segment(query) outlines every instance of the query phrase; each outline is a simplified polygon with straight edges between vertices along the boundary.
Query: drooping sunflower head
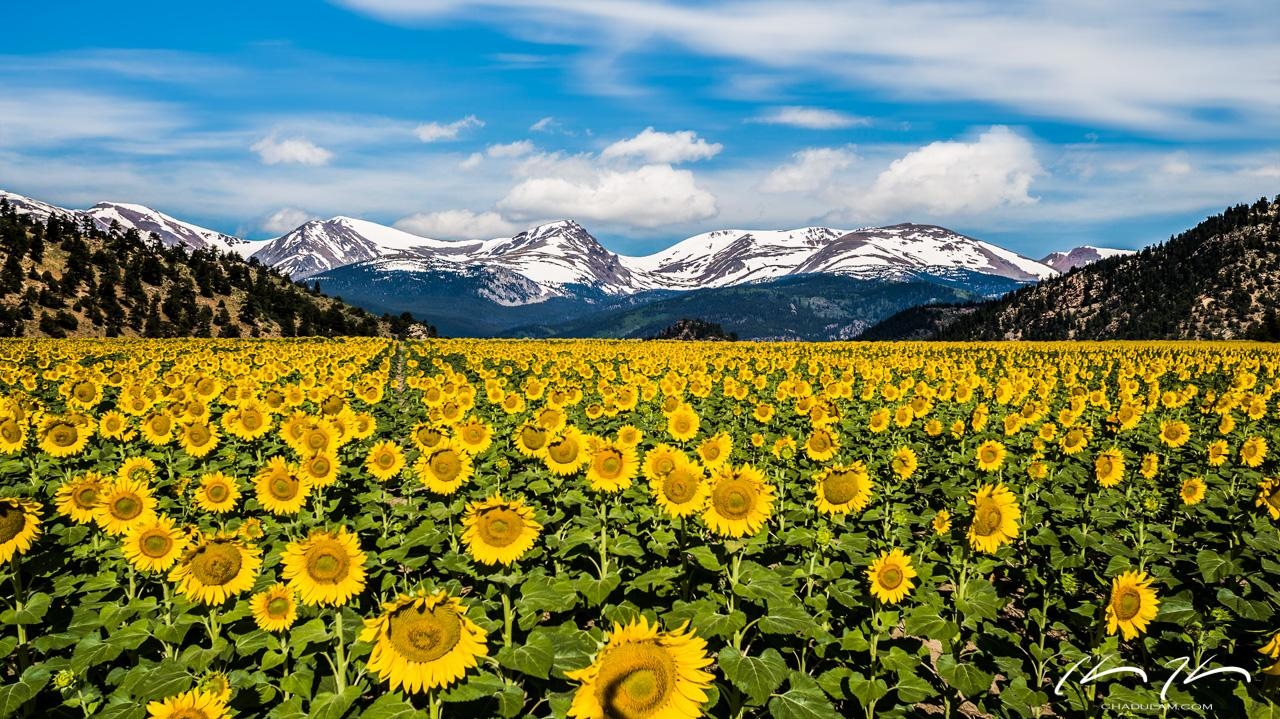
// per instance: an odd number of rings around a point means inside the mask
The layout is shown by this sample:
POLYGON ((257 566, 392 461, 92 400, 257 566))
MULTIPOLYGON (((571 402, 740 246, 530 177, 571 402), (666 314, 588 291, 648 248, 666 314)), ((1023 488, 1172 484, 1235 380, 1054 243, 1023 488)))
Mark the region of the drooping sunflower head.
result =
POLYGON ((59 513, 70 518, 74 522, 82 524, 93 521, 95 509, 99 503, 104 489, 107 485, 106 481, 98 472, 88 472, 65 482, 60 486, 56 494, 57 508, 59 513))
POLYGON ((823 462, 832 459, 839 450, 839 438, 832 429, 821 427, 814 430, 809 436, 803 446, 807 456, 816 461, 823 462))
POLYGON ((1130 571, 1122 574, 1114 579, 1106 611, 1109 636, 1120 630, 1125 640, 1130 640, 1144 632, 1148 623, 1157 616, 1159 602, 1155 590, 1151 588, 1152 579, 1146 572, 1130 571))
POLYGON ((1259 483, 1259 493, 1255 502, 1255 506, 1263 508, 1268 512, 1272 520, 1280 520, 1280 478, 1266 479, 1259 483))
POLYGON ((542 528, 541 524, 536 521, 533 510, 518 500, 508 501, 497 495, 480 502, 474 502, 469 505, 463 520, 463 541, 473 559, 487 565, 501 564, 510 565, 523 556, 532 548, 542 528))
POLYGON ((169 574, 169 580, 178 583, 178 590, 191 600, 208 604, 221 605, 230 597, 251 588, 262 561, 260 551, 235 538, 212 535, 203 535, 185 551, 169 574))
POLYGON ((869 502, 872 491, 872 483, 866 465, 861 462, 829 467, 820 472, 815 479, 816 506, 820 512, 831 515, 845 514, 850 512, 861 511, 869 502))
POLYGON ((675 457, 674 466, 668 471, 659 475, 655 475, 649 479, 650 491, 661 508, 671 517, 686 517, 703 510, 710 492, 710 486, 707 481, 704 468, 696 462, 680 454, 675 457))
POLYGON ((100 528, 112 535, 121 535, 134 525, 148 522, 153 519, 155 502, 150 489, 145 483, 130 479, 117 479, 104 490, 99 503, 94 508, 94 519, 100 528))
POLYGON ((40 504, 28 500, 12 498, 0 498, 0 564, 4 564, 14 557, 29 551, 34 541, 41 533, 40 504))
POLYGON ((14 415, 0 415, 0 454, 13 454, 22 450, 26 444, 28 433, 28 422, 14 415))
POLYGON ((415 475, 430 491, 443 495, 452 495, 472 476, 472 457, 455 441, 450 440, 439 445, 433 450, 424 452, 414 466, 415 475))
POLYGON ((127 560, 138 570, 146 572, 161 572, 169 570, 178 559, 188 543, 188 535, 177 527, 172 519, 162 516, 157 516, 152 521, 132 526, 125 534, 122 544, 122 551, 127 560))
POLYGON ((467 670, 478 666, 478 658, 488 655, 483 631, 468 617, 460 600, 441 591, 434 594, 402 595, 395 601, 383 605, 383 613, 375 618, 367 619, 359 640, 373 644, 368 663, 369 670, 385 681, 389 681, 391 690, 403 688, 407 693, 424 693, 437 687, 449 686, 464 676, 467 670))
POLYGON ((883 552, 867 569, 866 573, 873 596, 885 604, 894 604, 906 597, 914 586, 912 579, 918 576, 911 564, 911 559, 899 549, 883 552))
POLYGON ((240 496, 240 492, 237 481, 232 477, 220 471, 205 474, 200 477, 199 485, 195 492, 195 501, 198 507, 206 511, 214 513, 225 513, 233 510, 240 496))
POLYGON ((589 453, 590 457, 587 472, 587 479, 593 489, 605 492, 615 492, 630 487, 639 467, 639 463, 635 448, 621 445, 613 441, 604 440, 595 442, 589 453))
POLYGON ((365 555, 359 546, 357 538, 343 527, 334 531, 315 531, 305 540, 288 544, 282 556, 283 574, 290 587, 300 596, 303 603, 310 605, 341 605, 365 588, 365 555))
POLYGON ((977 551, 993 553, 1002 545, 1013 541, 1017 537, 1020 514, 1016 499, 1010 490, 1003 484, 993 485, 985 484, 980 487, 969 502, 974 507, 974 514, 968 534, 970 545, 977 551))
POLYGON ((757 532, 773 513, 774 487, 763 480, 763 475, 754 467, 745 464, 740 466, 721 466, 712 476, 709 501, 703 515, 704 522, 716 533, 728 537, 739 537, 757 532))
POLYGON ((128 480, 148 484, 156 480, 159 476, 155 462, 148 457, 143 456, 127 457, 121 464, 117 471, 117 477, 122 480, 128 480))
POLYGON ((297 619, 297 598, 295 592, 285 584, 277 582, 267 589, 253 595, 250 601, 251 610, 256 624, 261 630, 271 632, 283 632, 291 628, 297 619))
POLYGON ((713 663, 707 653, 705 642, 683 626, 671 632, 665 632, 642 617, 626 626, 616 624, 592 664, 580 670, 566 672, 567 678, 580 682, 568 714, 575 719, 598 719, 606 717, 625 719, 695 719, 703 714, 702 707, 708 698, 707 691, 715 677, 705 669, 713 663))

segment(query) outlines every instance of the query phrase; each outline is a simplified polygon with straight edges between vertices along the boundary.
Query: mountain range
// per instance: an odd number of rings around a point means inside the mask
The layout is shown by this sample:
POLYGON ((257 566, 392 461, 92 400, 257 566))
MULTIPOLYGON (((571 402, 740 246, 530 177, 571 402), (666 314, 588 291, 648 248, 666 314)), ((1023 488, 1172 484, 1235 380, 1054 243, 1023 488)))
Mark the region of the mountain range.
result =
POLYGON ((373 222, 347 217, 310 221, 279 237, 264 241, 248 241, 187 223, 141 205, 103 202, 87 210, 69 210, 1 190, 0 195, 18 212, 42 217, 57 214, 104 229, 114 226, 157 236, 163 245, 213 249, 250 258, 299 280, 318 282, 329 292, 374 312, 410 313, 454 335, 544 335, 637 336, 654 329, 652 318, 685 311, 722 324, 745 338, 833 339, 847 337, 920 300, 955 302, 988 298, 1122 251, 1084 246, 1055 253, 1039 261, 941 227, 908 223, 850 230, 820 227, 785 230, 719 230, 696 235, 649 256, 631 257, 609 251, 589 231, 571 219, 542 224, 511 237, 462 241, 425 238, 373 222), (787 314, 762 322, 759 314, 778 302, 791 308, 809 307, 815 314, 802 333, 787 324, 787 314), (738 302, 749 295, 767 306, 738 302))

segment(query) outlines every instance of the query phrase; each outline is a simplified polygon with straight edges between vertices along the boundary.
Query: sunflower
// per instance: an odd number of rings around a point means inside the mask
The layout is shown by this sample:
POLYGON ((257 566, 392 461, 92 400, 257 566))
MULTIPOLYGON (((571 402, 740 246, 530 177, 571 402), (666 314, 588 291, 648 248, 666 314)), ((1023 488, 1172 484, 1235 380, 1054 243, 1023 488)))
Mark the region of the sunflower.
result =
POLYGON ((128 480, 148 484, 157 479, 158 475, 156 464, 152 459, 144 456, 127 457, 121 464, 117 471, 117 477, 122 480, 128 480))
POLYGON ((1265 508, 1269 513, 1272 520, 1280 520, 1280 478, 1264 479, 1259 485, 1259 494, 1255 502, 1255 506, 1265 508))
POLYGON ((84 415, 62 416, 50 415, 41 420, 38 433, 40 437, 39 448, 52 457, 66 457, 78 454, 86 447, 93 428, 78 420, 84 415))
POLYGON ((651 482, 661 478, 674 471, 679 465, 681 461, 688 461, 688 457, 681 450, 666 444, 659 444, 646 452, 644 460, 643 472, 645 479, 651 482))
POLYGON ((889 428, 891 420, 891 412, 886 408, 881 408, 871 413, 868 426, 871 432, 876 433, 881 433, 885 431, 889 428))
POLYGON ((1048 476, 1049 466, 1044 460, 1037 459, 1030 462, 1027 468, 1027 473, 1030 478, 1037 480, 1043 479, 1048 476))
POLYGON ((1208 444, 1206 449, 1208 457, 1207 458, 1208 464, 1213 467, 1220 466, 1225 463, 1228 457, 1228 446, 1226 440, 1218 439, 1208 444))
POLYGON ((1161 422, 1159 438, 1163 443, 1169 447, 1174 448, 1180 447, 1187 442, 1190 436, 1190 429, 1186 422, 1178 420, 1166 420, 1161 422))
POLYGON ((721 432, 703 441, 697 448, 697 452, 704 466, 709 469, 713 469, 728 461, 732 450, 732 439, 727 433, 721 432))
POLYGON ((545 450, 552 433, 534 422, 527 422, 518 428, 514 435, 514 443, 517 450, 520 454, 528 458, 540 458, 545 450))
POLYGON ((376 443, 371 447, 364 464, 366 471, 377 480, 386 482, 399 474, 405 466, 405 457, 395 442, 385 440, 376 443))
POLYGON ((815 479, 816 506, 819 512, 830 515, 837 515, 860 511, 868 505, 872 490, 872 482, 865 464, 860 461, 852 464, 832 466, 821 471, 815 479))
POLYGON ((474 456, 482 453, 490 447, 492 442, 492 431, 484 422, 477 419, 472 419, 456 427, 455 436, 465 450, 474 456))
POLYGON ((818 428, 811 433, 804 443, 804 449, 807 456, 815 461, 824 462, 834 457, 839 450, 840 446, 838 435, 832 431, 825 428, 818 428))
POLYGON ((200 690, 214 695, 217 700, 225 704, 230 701, 232 693, 232 688, 230 679, 225 672, 219 671, 214 671, 207 674, 201 678, 197 685, 200 690))
POLYGON ((697 434, 700 424, 700 418, 696 411, 690 406, 682 403, 667 416, 667 431, 670 436, 677 441, 683 442, 691 439, 697 434))
POLYGON ((185 423, 178 436, 179 443, 186 453, 192 457, 201 458, 212 452, 217 446, 220 438, 216 427, 203 420, 196 420, 185 423))
POLYGON ((1267 643, 1257 650, 1263 654, 1272 659, 1280 659, 1280 632, 1273 634, 1267 643))
POLYGON ((434 594, 401 595, 397 600, 383 605, 383 613, 376 618, 366 619, 359 640, 373 644, 368 663, 369 671, 390 682, 391 691, 401 688, 410 693, 422 693, 452 684, 463 677, 468 669, 478 666, 478 659, 488 654, 483 630, 467 617, 465 608, 459 599, 441 591, 434 594))
POLYGON ((295 592, 283 583, 277 582, 267 589, 253 595, 250 600, 251 611, 256 624, 262 631, 273 632, 283 632, 289 630, 297 620, 297 600, 295 592))
POLYGON ((644 435, 643 431, 633 425, 625 424, 616 431, 615 436, 617 443, 624 446, 634 447, 638 446, 643 439, 644 435))
POLYGON ((283 577, 306 605, 342 605, 365 589, 365 566, 366 556, 361 550, 356 536, 340 526, 336 531, 313 531, 307 539, 299 542, 289 542, 282 555, 283 577))
POLYGON ((105 438, 117 440, 129 440, 134 434, 129 426, 127 417, 119 411, 112 410, 105 413, 100 417, 98 428, 100 434, 105 438))
POLYGON ((616 492, 630 487, 639 467, 639 463, 635 448, 621 445, 613 441, 599 441, 589 454, 590 458, 586 474, 588 482, 595 491, 616 492))
POLYGON ((870 583, 872 595, 885 604, 895 604, 907 596, 914 586, 911 580, 918 576, 911 564, 911 559, 899 549, 884 552, 874 560, 866 571, 867 578, 870 583))
POLYGON ((1106 611, 1109 635, 1117 634, 1117 628, 1122 632, 1125 640, 1131 640, 1144 632, 1147 624, 1157 616, 1159 603, 1156 593, 1150 586, 1153 580, 1146 572, 1131 571, 1123 573, 1114 579, 1106 611))
POLYGON ((703 509, 710 490, 703 467, 682 454, 678 454, 670 470, 662 474, 652 476, 649 480, 650 491, 661 508, 671 517, 682 517, 689 516, 703 509))
POLYGON ((902 447, 895 451, 890 464, 893 471, 899 478, 904 480, 910 478, 914 473, 918 466, 918 461, 916 453, 910 447, 902 447))
POLYGON ((703 715, 702 707, 708 700, 707 690, 714 680, 714 675, 704 670, 714 662, 707 654, 706 642, 687 629, 687 623, 672 632, 665 632, 642 617, 626 626, 615 623, 602 648, 590 666, 565 673, 569 679, 580 682, 567 715, 576 719, 695 719, 703 715))
POLYGON ((154 719, 227 719, 230 715, 225 704, 215 693, 201 690, 192 690, 158 701, 150 702, 147 706, 148 716, 154 719))
POLYGON ((1206 485, 1203 479, 1199 477, 1194 477, 1183 481, 1180 490, 1180 495, 1185 505, 1194 505, 1199 503, 1204 499, 1206 492, 1206 485))
POLYGON ((1242 463, 1249 467, 1253 468, 1261 465, 1267 454, 1267 442, 1263 437, 1255 436, 1246 439, 1242 445, 1240 455, 1242 463))
POLYGON ((979 470, 993 472, 999 470, 1003 465, 1007 453, 1004 444, 994 440, 988 440, 979 445, 976 451, 976 465, 979 470))
POLYGON ((945 509, 941 509, 936 512, 931 523, 933 529, 936 534, 941 535, 947 534, 950 530, 951 526, 951 516, 949 510, 945 509))
POLYGON ((431 491, 443 495, 453 495, 472 475, 472 461, 470 455, 461 448, 455 441, 449 440, 430 451, 425 451, 414 466, 414 471, 419 480, 431 491))
POLYGON ((1143 458, 1140 466, 1139 473, 1146 479, 1153 479, 1159 471, 1159 456, 1153 453, 1147 453, 1143 458))
POLYGON ((1102 452, 1095 458, 1095 476, 1100 485, 1108 488, 1119 484, 1124 474, 1124 457, 1120 450, 1113 447, 1102 452))
POLYGON ((27 422, 16 417, 8 416, 0 416, 0 454, 13 454, 19 452, 25 447, 27 439, 27 422))
POLYGON ((178 583, 178 590, 190 600, 210 604, 220 605, 233 595, 251 588, 262 562, 260 551, 235 538, 220 536, 203 535, 196 539, 196 544, 185 550, 168 577, 170 581, 178 583))
POLYGON ((462 539, 473 559, 487 565, 501 564, 510 565, 532 548, 542 528, 535 519, 533 510, 518 500, 507 501, 497 495, 483 501, 469 503, 463 521, 464 530, 462 539))
POLYGON ((144 440, 155 446, 163 446, 172 441, 175 425, 173 418, 163 412, 154 412, 145 419, 140 426, 139 430, 144 440))
POLYGON ((98 472, 88 472, 62 483, 57 490, 56 499, 58 513, 68 517, 74 522, 84 524, 94 520, 94 511, 106 486, 104 478, 98 472))
POLYGON ((103 490, 100 501, 94 508, 94 518, 99 527, 111 535, 121 535, 134 525, 144 523, 153 519, 155 502, 148 485, 141 481, 121 478, 111 483, 103 490))
POLYGON ((776 440, 771 448, 771 452, 776 459, 788 460, 794 457, 796 453, 797 444, 794 438, 788 435, 781 437, 776 440))
POLYGON ((152 521, 133 525, 125 534, 122 545, 122 551, 125 557, 136 569, 147 572, 161 572, 169 570, 184 550, 188 541, 187 535, 176 527, 172 519, 162 516, 156 516, 152 521))
POLYGON ((297 470, 301 478, 315 488, 319 488, 331 486, 336 483, 340 464, 335 450, 319 452, 313 455, 307 456, 297 465, 297 470))
POLYGON ((1089 439, 1089 433, 1084 427, 1072 427, 1064 432, 1059 442, 1063 453, 1067 455, 1073 455, 1083 450, 1087 444, 1089 439))
POLYGON ((970 545, 974 550, 993 553, 1002 545, 1013 541, 1019 532, 1018 524, 1021 515, 1014 494, 1003 484, 992 485, 984 484, 976 492, 974 497, 968 501, 974 508, 974 515, 968 534, 970 545))
POLYGON ((737 467, 726 465, 719 468, 713 475, 710 490, 710 500, 703 514, 703 519, 714 532, 726 537, 739 537, 756 532, 772 514, 774 495, 774 487, 765 481, 760 471, 749 465, 745 464, 737 467))
POLYGON ((41 533, 40 504, 29 500, 13 498, 0 498, 0 564, 4 564, 14 557, 29 551, 34 541, 41 533))
POLYGON ((585 436, 573 426, 567 426, 549 441, 545 453, 541 456, 543 461, 551 471, 559 475, 571 475, 580 470, 582 466, 592 459, 585 445, 585 436))
POLYGON ((268 511, 276 515, 295 514, 301 510, 311 491, 311 485, 288 466, 283 457, 276 456, 271 458, 255 477, 255 488, 258 501, 268 511))
POLYGON ((200 477, 199 486, 195 493, 195 501, 197 506, 203 510, 215 513, 225 513, 233 510, 240 496, 238 484, 234 478, 222 472, 206 473, 200 477))

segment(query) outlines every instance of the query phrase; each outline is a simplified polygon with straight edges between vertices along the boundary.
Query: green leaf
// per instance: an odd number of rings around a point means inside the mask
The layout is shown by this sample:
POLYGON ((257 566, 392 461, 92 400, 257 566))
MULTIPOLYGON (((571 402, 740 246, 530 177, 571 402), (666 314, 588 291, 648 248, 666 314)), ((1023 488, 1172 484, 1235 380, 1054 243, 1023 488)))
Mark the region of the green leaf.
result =
POLYGON ((923 605, 913 609, 907 616, 905 622, 905 632, 909 635, 916 637, 938 640, 946 644, 959 633, 959 629, 955 623, 945 620, 940 616, 941 608, 935 605, 923 605))
POLYGON ((522 644, 515 646, 505 646, 500 649, 496 656, 500 666, 542 679, 547 679, 551 670, 555 656, 555 649, 553 641, 545 631, 535 629, 522 644))
POLYGON ((49 609, 52 600, 49 594, 39 592, 30 595, 20 610, 16 609, 6 611, 0 614, 0 623, 28 625, 39 623, 49 609))
POLYGON ((829 700, 812 678, 793 672, 791 676, 791 685, 787 691, 772 698, 767 706, 773 719, 841 719, 829 700))
POLYGON ((1181 625, 1185 625, 1197 618, 1199 614, 1194 605, 1190 596, 1185 594, 1180 594, 1163 598, 1158 608, 1158 616, 1159 620, 1181 625))
POLYGON ((182 664, 176 660, 167 659, 151 667, 137 667, 129 671, 119 685, 119 689, 130 694, 142 702, 156 701, 167 697, 176 695, 190 688, 193 679, 182 664))
POLYGON ((967 697, 976 696, 989 691, 993 676, 979 669, 974 664, 958 662, 951 654, 943 654, 937 661, 937 669, 940 676, 951 686, 967 697))
POLYGON ((587 600, 587 606, 595 607, 601 605, 618 586, 621 582, 621 577, 615 573, 610 573, 600 580, 589 576, 580 578, 577 583, 578 590, 587 600))
POLYGON ((39 693, 49 682, 51 675, 48 669, 37 665, 27 668, 23 673, 18 682, 0 687, 0 717, 9 717, 17 714, 22 707, 39 693))
POLYGON ((505 685, 501 677, 488 672, 469 675, 463 682, 454 686, 442 694, 441 698, 446 702, 453 703, 475 701, 480 699, 493 697, 503 690, 505 685))
POLYGON ((900 673, 895 688, 897 692, 897 699, 900 704, 916 704, 936 695, 937 693, 933 686, 927 681, 914 673, 900 673))
POLYGON ((1197 564, 1205 581, 1213 583, 1236 572, 1236 568, 1233 561, 1217 552, 1209 550, 1201 550, 1196 557, 1197 564))
POLYGON ((1271 617, 1273 612, 1267 603, 1247 600, 1236 595, 1229 589, 1223 588, 1218 591, 1217 596, 1218 601, 1240 617, 1252 620, 1265 620, 1271 617))
POLYGON ((341 693, 322 692, 313 699, 308 715, 309 719, 341 719, 349 710, 354 702, 362 694, 362 688, 358 686, 349 686, 341 693))
POLYGON ((753 704, 761 704, 780 686, 787 676, 787 667, 780 653, 775 649, 766 649, 759 657, 747 656, 732 647, 727 647, 720 652, 716 662, 732 684, 749 697, 753 704))
POLYGON ((425 711, 417 710, 397 693, 384 693, 359 715, 361 719, 426 719, 427 715, 425 711))
POLYGON ((814 620, 793 598, 791 602, 769 602, 767 616, 763 617, 758 625, 762 632, 772 634, 782 634, 801 633, 806 631, 812 627, 814 620))
POLYGON ((712 549, 705 546, 700 546, 687 550, 687 554, 704 569, 715 572, 723 570, 724 566, 716 557, 712 549))
POLYGON ((877 678, 872 679, 855 672, 849 681, 850 690, 852 694, 863 706, 869 706, 873 701, 877 701, 888 694, 889 688, 885 680, 877 678))
POLYGON ((1003 603, 990 581, 981 578, 969 580, 965 586, 963 598, 956 598, 956 607, 965 617, 965 625, 972 626, 982 619, 995 620, 1003 603))
POLYGON ((817 680, 820 687, 831 697, 837 699, 846 699, 852 696, 848 687, 848 683, 855 674, 852 670, 846 667, 836 667, 821 674, 817 680))
POLYGON ((290 629, 288 640, 294 656, 300 656, 304 648, 312 644, 325 643, 330 640, 329 630, 322 618, 316 618, 290 629))

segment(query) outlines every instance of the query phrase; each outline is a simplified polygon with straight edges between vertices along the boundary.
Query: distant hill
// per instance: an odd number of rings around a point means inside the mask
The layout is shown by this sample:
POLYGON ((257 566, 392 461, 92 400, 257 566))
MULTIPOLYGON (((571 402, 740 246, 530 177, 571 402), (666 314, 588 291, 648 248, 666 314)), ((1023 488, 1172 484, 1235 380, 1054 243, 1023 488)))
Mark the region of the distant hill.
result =
POLYGON ((1077 339, 1280 339, 1280 201, 1279 197, 1231 208, 1164 242, 1134 254, 1108 257, 1032 286, 1025 286, 1002 298, 972 306, 939 306, 895 314, 862 335, 868 339, 933 338, 963 340, 1021 339, 1028 340, 1077 339))
POLYGON ((145 239, 136 229, 120 230, 118 223, 104 225, 90 218, 56 212, 19 214, 6 198, 0 198, 0 336, 280 337, 287 336, 385 335, 407 329, 412 320, 380 318, 297 284, 275 270, 241 258, 211 240, 203 250, 179 244, 167 245, 155 238, 145 239))

